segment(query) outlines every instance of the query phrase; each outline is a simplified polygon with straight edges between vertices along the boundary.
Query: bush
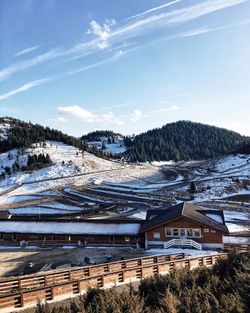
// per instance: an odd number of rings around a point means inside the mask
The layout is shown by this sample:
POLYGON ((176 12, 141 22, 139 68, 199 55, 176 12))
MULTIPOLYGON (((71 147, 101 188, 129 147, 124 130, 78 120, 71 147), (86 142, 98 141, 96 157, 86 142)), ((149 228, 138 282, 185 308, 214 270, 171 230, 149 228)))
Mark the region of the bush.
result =
POLYGON ((250 253, 240 254, 232 253, 227 260, 221 260, 212 268, 201 268, 191 271, 184 269, 177 270, 168 275, 156 275, 143 280, 139 286, 138 291, 131 290, 119 292, 116 288, 108 289, 88 289, 85 295, 57 304, 45 305, 38 303, 35 313, 142 313, 243 313, 249 312, 250 302, 249 298, 250 290, 250 253))

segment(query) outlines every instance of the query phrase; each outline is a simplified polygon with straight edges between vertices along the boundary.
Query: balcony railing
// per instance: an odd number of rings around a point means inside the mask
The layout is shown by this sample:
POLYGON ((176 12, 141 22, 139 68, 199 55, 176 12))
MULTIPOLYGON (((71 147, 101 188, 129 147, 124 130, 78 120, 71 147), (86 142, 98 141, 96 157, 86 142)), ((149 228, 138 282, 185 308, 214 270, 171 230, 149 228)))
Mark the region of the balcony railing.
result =
POLYGON ((186 246, 194 248, 198 250, 202 250, 202 245, 198 243, 193 240, 189 239, 173 239, 164 243, 164 248, 167 249, 174 246, 186 246))

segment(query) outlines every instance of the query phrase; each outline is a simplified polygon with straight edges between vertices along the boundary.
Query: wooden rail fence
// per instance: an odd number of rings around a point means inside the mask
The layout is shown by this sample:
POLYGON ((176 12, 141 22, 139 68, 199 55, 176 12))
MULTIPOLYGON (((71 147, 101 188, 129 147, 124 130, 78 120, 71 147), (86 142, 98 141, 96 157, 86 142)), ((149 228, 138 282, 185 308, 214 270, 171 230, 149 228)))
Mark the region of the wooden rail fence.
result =
POLYGON ((44 301, 55 300, 59 300, 72 297, 85 292, 87 288, 92 287, 108 288, 115 285, 124 284, 157 274, 167 274, 176 269, 185 267, 191 269, 203 266, 211 266, 215 264, 217 260, 228 257, 226 253, 204 256, 197 256, 185 258, 184 254, 168 255, 160 255, 133 259, 73 269, 49 272, 42 274, 29 275, 18 278, 7 279, 0 282, 1 293, 0 296, 0 313, 12 312, 16 309, 28 306, 36 305, 38 300, 44 301))
POLYGON ((225 242, 224 246, 224 250, 234 250, 238 252, 249 252, 250 250, 250 245, 248 244, 232 244, 228 243, 226 244, 225 242))
POLYGON ((0 295, 11 292, 28 290, 44 286, 48 286, 53 285, 57 283, 63 283, 75 280, 89 277, 124 269, 133 268, 141 266, 160 263, 172 260, 183 259, 186 255, 183 253, 176 254, 167 254, 155 256, 150 256, 119 261, 89 266, 81 267, 77 267, 66 269, 54 270, 41 273, 34 274, 21 276, 17 277, 13 277, 0 279, 0 295))

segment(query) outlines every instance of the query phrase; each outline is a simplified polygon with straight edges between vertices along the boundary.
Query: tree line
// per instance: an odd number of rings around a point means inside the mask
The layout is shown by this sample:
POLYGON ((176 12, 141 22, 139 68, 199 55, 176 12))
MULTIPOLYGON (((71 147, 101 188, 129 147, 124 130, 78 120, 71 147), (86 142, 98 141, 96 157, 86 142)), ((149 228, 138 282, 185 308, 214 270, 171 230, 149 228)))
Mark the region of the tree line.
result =
POLYGON ((237 153, 246 154, 250 154, 250 140, 245 140, 247 141, 244 141, 238 145, 234 152, 237 153))
POLYGON ((5 122, 8 118, 8 122, 12 124, 8 132, 8 139, 0 141, 0 153, 8 151, 15 148, 28 148, 32 146, 32 144, 39 142, 52 141, 62 142, 65 144, 73 146, 77 148, 82 151, 86 151, 94 154, 99 157, 104 158, 112 158, 112 155, 99 150, 93 147, 89 147, 85 141, 63 133, 63 132, 36 124, 29 123, 16 119, 8 117, 0 118, 0 124, 5 122))
POLYGON ((87 135, 83 135, 81 138, 81 140, 88 141, 102 141, 100 140, 104 137, 108 138, 111 142, 109 143, 112 143, 117 135, 121 136, 121 134, 114 133, 113 131, 107 130, 98 130, 88 133, 87 135))
POLYGON ((205 159, 219 156, 230 153, 234 150, 237 145, 243 142, 246 138, 237 133, 221 128, 188 121, 181 121, 169 124, 168 124, 160 128, 154 129, 139 135, 132 139, 128 137, 125 138, 125 144, 128 149, 125 153, 125 157, 129 160, 133 162, 137 161, 141 162, 150 161, 159 161, 172 160, 176 161, 185 160, 192 160, 205 159))

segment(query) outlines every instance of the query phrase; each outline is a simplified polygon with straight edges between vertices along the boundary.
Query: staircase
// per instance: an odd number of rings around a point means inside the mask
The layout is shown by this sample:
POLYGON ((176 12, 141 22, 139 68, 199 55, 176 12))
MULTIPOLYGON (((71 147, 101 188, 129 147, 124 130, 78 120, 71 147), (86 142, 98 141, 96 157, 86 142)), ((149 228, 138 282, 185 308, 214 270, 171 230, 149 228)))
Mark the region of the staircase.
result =
POLYGON ((193 240, 189 239, 173 239, 164 243, 164 248, 167 249, 174 246, 178 246, 184 247, 182 246, 194 248, 198 250, 202 250, 202 245, 198 243, 193 240))

